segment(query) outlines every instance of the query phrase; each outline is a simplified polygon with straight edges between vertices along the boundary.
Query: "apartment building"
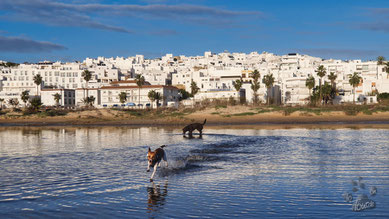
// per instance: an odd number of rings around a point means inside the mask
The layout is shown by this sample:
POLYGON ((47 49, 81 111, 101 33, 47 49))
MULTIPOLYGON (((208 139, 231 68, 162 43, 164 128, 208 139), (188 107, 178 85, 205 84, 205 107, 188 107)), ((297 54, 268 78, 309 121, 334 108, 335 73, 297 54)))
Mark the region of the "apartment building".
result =
MULTIPOLYGON (((111 58, 99 57, 95 59, 87 57, 82 63, 76 62, 71 63, 45 62, 34 64, 24 64, 10 68, 0 67, 0 98, 18 98, 23 90, 29 90, 31 95, 39 95, 42 89, 52 88, 57 89, 74 89, 76 94, 75 105, 81 105, 87 93, 96 97, 96 106, 114 104, 118 104, 112 95, 110 102, 108 93, 100 94, 104 90, 108 92, 107 87, 129 86, 128 94, 133 102, 139 102, 135 95, 138 91, 129 87, 136 86, 120 82, 127 80, 133 80, 136 74, 142 74, 148 82, 147 86, 173 86, 182 88, 189 92, 191 91, 191 83, 195 82, 200 91, 195 95, 195 100, 218 98, 226 98, 244 95, 247 101, 252 101, 253 93, 251 86, 251 75, 254 70, 258 70, 260 74, 260 87, 258 94, 261 101, 265 102, 268 94, 274 99, 279 99, 281 103, 294 105, 299 104, 306 104, 309 98, 309 91, 305 84, 305 80, 310 76, 314 77, 317 85, 329 81, 328 76, 330 72, 337 73, 335 83, 339 93, 336 103, 352 102, 355 89, 355 99, 360 103, 377 101, 372 96, 378 92, 389 92, 389 78, 383 66, 379 66, 375 61, 350 60, 346 61, 330 59, 326 60, 316 57, 295 53, 291 53, 281 56, 266 52, 261 53, 253 52, 248 54, 242 53, 232 53, 225 51, 217 54, 207 50, 202 56, 188 56, 168 54, 160 58, 146 59, 142 54, 127 58, 121 57, 111 58), (362 78, 360 85, 354 89, 349 83, 349 77, 355 72, 359 73, 362 78), (268 91, 262 81, 263 77, 268 74, 272 74, 275 79, 273 88, 268 91), (318 77, 316 71, 321 64, 326 68, 327 75, 322 78, 318 77), (82 76, 82 72, 87 69, 92 72, 92 78, 87 84, 82 76), (36 86, 33 82, 33 77, 39 73, 44 80, 41 86, 36 86), (243 79, 242 91, 236 91, 232 83, 238 79, 243 79)), ((141 94, 141 102, 148 104, 146 94, 141 94)), ((112 88, 111 95, 120 88, 112 88)))
POLYGON ((75 107, 75 100, 76 98, 74 89, 42 89, 41 92, 41 100, 44 106, 56 106, 57 104, 56 99, 55 101, 54 95, 59 94, 60 96, 59 103, 58 101, 58 106, 69 108, 75 107))

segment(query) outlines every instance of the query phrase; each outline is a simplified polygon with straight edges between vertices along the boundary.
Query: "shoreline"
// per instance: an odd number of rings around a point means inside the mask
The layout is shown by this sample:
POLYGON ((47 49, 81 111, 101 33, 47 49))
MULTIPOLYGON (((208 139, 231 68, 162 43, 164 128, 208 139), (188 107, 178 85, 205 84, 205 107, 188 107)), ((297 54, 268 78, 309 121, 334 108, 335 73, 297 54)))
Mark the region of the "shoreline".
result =
POLYGON ((63 116, 24 116, 18 115, 4 116, 0 116, 0 127, 42 127, 46 126, 55 127, 102 127, 106 126, 141 127, 164 127, 181 128, 188 124, 196 122, 202 123, 207 118, 206 127, 222 127, 226 128, 233 127, 296 127, 323 127, 370 126, 389 127, 389 112, 378 112, 371 115, 360 113, 356 115, 346 115, 342 112, 335 111, 331 112, 325 112, 319 115, 306 113, 297 111, 287 115, 280 112, 253 113, 249 112, 250 108, 229 108, 220 110, 210 109, 201 110, 189 113, 173 114, 155 114, 135 116, 126 112, 114 110, 90 110, 78 112, 72 112, 63 116))

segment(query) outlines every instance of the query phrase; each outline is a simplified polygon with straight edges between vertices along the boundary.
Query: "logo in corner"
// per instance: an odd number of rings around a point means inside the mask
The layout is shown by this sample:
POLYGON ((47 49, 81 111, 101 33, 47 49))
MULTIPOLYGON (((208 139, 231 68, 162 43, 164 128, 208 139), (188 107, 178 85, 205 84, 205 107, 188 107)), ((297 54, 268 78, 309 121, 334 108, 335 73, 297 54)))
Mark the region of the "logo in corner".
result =
MULTIPOLYGON (((352 210, 358 212, 368 209, 372 209, 376 207, 376 202, 371 199, 370 199, 366 193, 366 186, 364 182, 362 177, 358 177, 358 181, 352 180, 351 183, 353 187, 351 192, 345 192, 342 196, 346 202, 352 203, 351 202, 353 201, 353 196, 356 195, 359 197, 353 202, 352 206, 352 210), (358 195, 358 191, 360 190, 359 195, 358 195)), ((377 188, 374 186, 369 189, 370 197, 375 196, 377 193, 377 188)))

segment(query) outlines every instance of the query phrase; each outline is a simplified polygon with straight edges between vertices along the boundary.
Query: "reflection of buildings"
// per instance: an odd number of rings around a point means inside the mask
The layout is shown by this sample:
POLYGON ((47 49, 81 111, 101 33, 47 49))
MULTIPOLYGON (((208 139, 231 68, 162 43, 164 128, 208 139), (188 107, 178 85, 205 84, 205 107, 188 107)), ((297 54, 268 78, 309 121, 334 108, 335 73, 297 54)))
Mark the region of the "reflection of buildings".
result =
POLYGON ((148 206, 147 204, 148 213, 157 212, 165 205, 167 193, 168 181, 166 180, 162 189, 160 185, 155 185, 155 183, 153 181, 151 186, 147 187, 148 197, 148 206))

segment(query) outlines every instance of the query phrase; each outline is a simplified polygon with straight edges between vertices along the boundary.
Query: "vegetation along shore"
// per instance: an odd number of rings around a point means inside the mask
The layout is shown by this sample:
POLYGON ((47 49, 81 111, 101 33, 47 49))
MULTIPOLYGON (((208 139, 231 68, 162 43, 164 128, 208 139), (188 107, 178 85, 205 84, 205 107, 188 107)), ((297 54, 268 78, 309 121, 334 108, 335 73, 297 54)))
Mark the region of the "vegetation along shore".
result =
POLYGON ((347 124, 366 123, 389 124, 389 104, 383 102, 379 104, 369 105, 336 105, 314 106, 294 106, 251 105, 232 103, 228 101, 219 101, 209 102, 200 102, 194 107, 167 108, 149 109, 115 108, 106 109, 86 108, 76 110, 55 108, 35 110, 22 109, 14 110, 9 109, 0 111, 0 126, 29 126, 60 125, 125 125, 148 126, 181 126, 188 123, 202 121, 207 118, 207 126, 255 125, 299 124, 310 124, 314 125, 323 124, 333 124, 342 123, 347 124))

